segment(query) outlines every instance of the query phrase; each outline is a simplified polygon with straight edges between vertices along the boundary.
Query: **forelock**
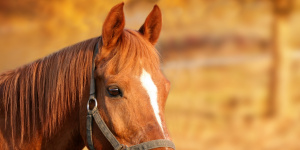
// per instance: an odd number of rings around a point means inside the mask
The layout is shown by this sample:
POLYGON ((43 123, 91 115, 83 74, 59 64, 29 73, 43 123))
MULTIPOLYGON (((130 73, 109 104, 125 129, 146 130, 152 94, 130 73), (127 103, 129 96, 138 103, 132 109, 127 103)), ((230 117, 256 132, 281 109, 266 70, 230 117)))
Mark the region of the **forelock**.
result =
POLYGON ((105 68, 111 71, 108 71, 116 74, 121 72, 140 73, 143 68, 150 70, 155 69, 155 70, 159 69, 160 63, 159 55, 157 51, 153 45, 142 36, 139 32, 126 29, 127 30, 124 30, 123 34, 119 40, 118 44, 114 50, 110 53, 113 53, 112 57, 108 61, 105 68))

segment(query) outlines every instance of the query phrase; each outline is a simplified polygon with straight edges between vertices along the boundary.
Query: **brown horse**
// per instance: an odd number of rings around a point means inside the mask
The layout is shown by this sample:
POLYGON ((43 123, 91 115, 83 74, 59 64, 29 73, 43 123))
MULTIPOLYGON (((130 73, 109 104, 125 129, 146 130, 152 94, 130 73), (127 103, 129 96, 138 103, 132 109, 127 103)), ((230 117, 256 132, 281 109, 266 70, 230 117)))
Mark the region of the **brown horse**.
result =
MULTIPOLYGON (((77 149, 81 149, 88 145, 86 129, 87 115, 87 103, 89 99, 92 71, 94 76, 98 106, 97 110, 112 133, 121 144, 130 146, 158 139, 170 139, 164 118, 164 109, 170 86, 169 82, 160 71, 160 63, 159 56, 154 46, 158 39, 160 33, 162 22, 160 9, 155 6, 140 29, 136 31, 124 29, 125 23, 123 9, 124 4, 120 3, 111 9, 103 25, 102 36, 90 39, 66 48, 58 52, 15 70, 0 74, 0 149, 77 149), (99 45, 99 54, 94 53, 95 45, 99 45)), ((114 149, 94 121, 92 138, 95 149, 114 149)), ((160 149, 169 149, 165 147, 160 149)))

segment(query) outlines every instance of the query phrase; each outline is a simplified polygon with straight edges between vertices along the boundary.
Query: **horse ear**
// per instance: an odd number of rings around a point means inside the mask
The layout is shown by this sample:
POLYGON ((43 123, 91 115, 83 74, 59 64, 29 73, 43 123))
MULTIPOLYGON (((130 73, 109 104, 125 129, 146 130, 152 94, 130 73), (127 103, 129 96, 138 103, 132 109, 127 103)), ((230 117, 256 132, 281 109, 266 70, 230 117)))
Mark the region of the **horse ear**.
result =
POLYGON ((102 36, 103 46, 108 48, 114 46, 117 42, 121 35, 122 35, 125 24, 124 12, 123 11, 124 2, 121 3, 117 5, 112 8, 107 16, 103 25, 102 32, 102 36))
POLYGON ((144 24, 143 24, 139 30, 140 33, 154 45, 155 45, 157 41, 161 30, 162 24, 162 17, 160 8, 156 5, 155 5, 153 9, 150 13, 146 19, 144 24))

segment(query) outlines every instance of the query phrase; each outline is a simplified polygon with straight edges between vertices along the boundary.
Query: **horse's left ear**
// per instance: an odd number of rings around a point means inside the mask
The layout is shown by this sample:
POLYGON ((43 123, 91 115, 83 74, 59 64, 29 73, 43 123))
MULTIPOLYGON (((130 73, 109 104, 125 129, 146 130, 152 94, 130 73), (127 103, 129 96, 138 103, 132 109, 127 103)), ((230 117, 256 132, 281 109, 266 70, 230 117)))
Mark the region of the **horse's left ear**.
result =
POLYGON ((155 5, 153 9, 146 19, 144 24, 143 24, 139 30, 140 33, 154 45, 155 45, 159 37, 162 26, 162 17, 160 8, 156 5, 155 5))

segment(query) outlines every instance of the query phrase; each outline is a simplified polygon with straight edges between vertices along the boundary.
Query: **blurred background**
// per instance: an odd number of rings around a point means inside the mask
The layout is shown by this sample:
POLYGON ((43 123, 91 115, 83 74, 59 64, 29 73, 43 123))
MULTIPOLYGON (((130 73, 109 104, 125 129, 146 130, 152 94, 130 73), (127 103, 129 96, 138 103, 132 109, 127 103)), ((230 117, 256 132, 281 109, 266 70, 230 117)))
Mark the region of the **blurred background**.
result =
MULTIPOLYGON (((160 51, 162 60, 162 69, 172 85, 166 108, 166 116, 167 124, 174 142, 179 150, 198 150, 203 149, 216 150, 265 149, 269 150, 300 149, 300 91, 300 42, 300 0, 125 0, 126 28, 139 29, 155 3, 158 4, 163 14, 163 27, 160 39, 156 47, 160 51)), ((8 1, 0 0, 0 73, 26 64, 55 52, 62 48, 86 39, 101 35, 101 29, 105 18, 110 9, 122 0, 115 0, 104 1, 96 0, 53 0, 49 1, 33 0, 14 0, 8 1)))

